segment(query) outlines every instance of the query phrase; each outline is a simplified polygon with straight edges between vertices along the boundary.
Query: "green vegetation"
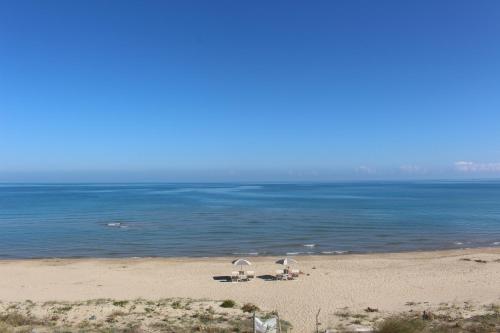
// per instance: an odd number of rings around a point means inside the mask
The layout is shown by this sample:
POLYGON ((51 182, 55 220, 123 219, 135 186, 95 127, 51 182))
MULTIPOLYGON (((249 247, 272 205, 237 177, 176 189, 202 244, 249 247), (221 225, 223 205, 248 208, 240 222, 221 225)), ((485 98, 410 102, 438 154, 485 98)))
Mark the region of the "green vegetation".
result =
MULTIPOLYGON (((240 309, 232 299, 219 302, 206 300, 179 299, 162 299, 155 301, 139 299, 131 301, 120 301, 104 299, 76 303, 62 302, 12 302, 0 303, 0 333, 158 333, 189 333, 193 332, 210 333, 252 333, 252 315, 245 312, 257 311, 258 307, 252 304, 246 304, 240 309)), ((265 318, 273 314, 259 311, 258 316, 265 318)), ((281 321, 283 327, 289 327, 289 323, 281 321)))
POLYGON ((11 312, 4 314, 0 315, 0 322, 6 325, 16 327, 30 325, 37 323, 35 319, 22 314, 17 312, 11 312))
POLYGON ((62 313, 70 311, 73 307, 72 305, 63 305, 63 306, 56 308, 55 311, 57 313, 62 313))
POLYGON ((121 301, 114 301, 113 304, 114 306, 123 307, 129 303, 129 301, 123 300, 121 301))
POLYGON ((182 303, 178 300, 177 300, 171 303, 172 307, 172 308, 176 309, 180 309, 182 307, 182 303))
POLYGON ((121 311, 114 311, 109 315, 107 317, 105 322, 112 323, 116 322, 118 317, 121 317, 126 315, 127 314, 121 311))
POLYGON ((248 313, 252 313, 260 310, 259 309, 256 305, 255 305, 251 303, 247 303, 243 305, 241 309, 242 311, 248 313))
MULTIPOLYGON (((253 311, 257 311, 260 318, 268 318, 277 314, 272 312, 262 312, 255 304, 247 303, 240 307, 231 299, 220 302, 205 300, 179 299, 163 299, 155 301, 137 300, 125 302, 121 301, 105 300, 77 303, 59 302, 39 303, 30 301, 0 303, 0 333, 95 333, 182 333, 193 332, 216 333, 252 333, 251 321, 253 311)), ((338 323, 336 327, 339 332, 352 332, 355 326, 372 327, 376 333, 489 333, 500 332, 500 306, 495 304, 471 306, 467 301, 463 303, 441 303, 433 308, 435 312, 423 312, 413 309, 399 315, 384 318, 383 313, 377 312, 356 311, 353 309, 343 308, 333 316, 338 323)), ((291 326, 287 321, 280 320, 282 331, 287 332, 291 326)))
POLYGON ((403 316, 390 317, 384 320, 376 326, 376 333, 487 333, 500 332, 500 314, 489 314, 474 316, 470 318, 463 318, 455 320, 449 317, 443 316, 438 316, 428 320, 424 320, 417 317, 403 316))
MULTIPOLYGON (((365 311, 361 313, 350 312, 348 308, 343 308, 334 313, 336 320, 335 329, 339 332, 352 332, 361 327, 371 329, 377 333, 489 333, 500 332, 500 306, 496 304, 482 305, 474 305, 470 302, 457 303, 457 302, 450 303, 439 303, 439 305, 432 306, 428 304, 424 306, 431 310, 421 310, 411 309, 402 313, 385 317, 379 311, 365 311)), ((421 306, 427 301, 423 303, 407 302, 408 306, 421 306)))
POLYGON ((234 308, 236 306, 236 302, 232 300, 224 300, 220 306, 224 308, 234 308))
POLYGON ((422 332, 425 327, 425 323, 421 319, 401 317, 392 317, 387 319, 386 319, 379 324, 377 328, 377 333, 411 333, 422 332))

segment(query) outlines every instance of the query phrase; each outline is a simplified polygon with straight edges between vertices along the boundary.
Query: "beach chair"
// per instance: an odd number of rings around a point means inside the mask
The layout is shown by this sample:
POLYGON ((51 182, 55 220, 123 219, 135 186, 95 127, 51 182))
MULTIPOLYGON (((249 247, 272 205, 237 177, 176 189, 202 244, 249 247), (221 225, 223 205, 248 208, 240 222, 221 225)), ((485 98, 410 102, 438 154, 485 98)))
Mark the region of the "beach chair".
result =
POLYGON ((249 280, 250 279, 251 279, 255 278, 255 272, 253 271, 247 271, 246 274, 249 280))
POLYGON ((291 277, 294 278, 298 278, 300 273, 301 272, 297 269, 292 269, 291 272, 291 277))
POLYGON ((238 281, 248 281, 248 279, 247 275, 243 274, 239 274, 238 279, 238 281))
POLYGON ((276 280, 282 280, 284 276, 284 271, 282 270, 276 270, 276 280))
POLYGON ((231 282, 238 282, 239 278, 239 272, 235 271, 234 270, 231 274, 231 282))

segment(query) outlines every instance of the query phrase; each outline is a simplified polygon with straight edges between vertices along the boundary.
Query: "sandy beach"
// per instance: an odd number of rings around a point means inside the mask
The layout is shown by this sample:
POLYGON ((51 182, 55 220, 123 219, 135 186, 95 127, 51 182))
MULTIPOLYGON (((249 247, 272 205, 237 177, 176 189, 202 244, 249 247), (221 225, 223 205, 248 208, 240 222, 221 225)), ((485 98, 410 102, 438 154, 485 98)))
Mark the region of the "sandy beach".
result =
MULTIPOLYGON (((304 272, 297 281, 268 281, 258 278, 246 283, 226 283, 216 277, 228 275, 234 269, 230 263, 231 258, 170 258, 6 260, 0 261, 0 300, 6 302, 31 300, 36 302, 45 301, 78 301, 103 298, 127 300, 136 298, 155 299, 175 297, 216 300, 231 299, 240 303, 251 302, 266 310, 277 310, 281 316, 293 324, 295 332, 308 332, 314 329, 315 315, 320 308, 320 321, 325 325, 333 325, 338 311, 347 308, 353 311, 361 311, 367 307, 376 308, 383 312, 407 311, 409 307, 432 308, 444 304, 472 304, 478 306, 500 302, 500 248, 472 249, 424 252, 326 256, 309 256, 295 257, 299 262, 298 267, 304 272)), ((257 276, 271 274, 280 267, 274 263, 275 257, 250 257, 257 276)))

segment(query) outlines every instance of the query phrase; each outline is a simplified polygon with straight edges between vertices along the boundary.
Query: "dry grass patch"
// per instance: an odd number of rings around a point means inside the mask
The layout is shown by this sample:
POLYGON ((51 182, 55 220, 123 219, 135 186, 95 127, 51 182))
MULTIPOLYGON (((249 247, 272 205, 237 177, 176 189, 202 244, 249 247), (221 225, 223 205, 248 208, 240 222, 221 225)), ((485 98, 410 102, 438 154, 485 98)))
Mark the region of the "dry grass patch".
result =
MULTIPOLYGON (((163 299, 155 301, 141 299, 126 301, 103 299, 71 303, 67 302, 18 302, 0 303, 0 333, 96 333, 153 333, 174 332, 178 333, 189 332, 226 333, 224 332, 252 333, 251 314, 243 311, 258 311, 258 307, 252 304, 247 304, 240 308, 229 300, 222 302, 226 307, 221 307, 221 302, 206 300, 178 299, 163 299)), ((258 315, 262 317, 269 314, 259 310, 258 315)))
POLYGON ((246 313, 252 313, 258 311, 259 311, 259 307, 251 303, 245 303, 241 308, 242 311, 246 313))
POLYGON ((385 319, 376 326, 376 333, 489 333, 500 332, 500 314, 486 314, 476 316, 469 318, 463 318, 455 320, 445 316, 437 316, 430 320, 424 320, 420 318, 405 315, 392 317, 385 319))

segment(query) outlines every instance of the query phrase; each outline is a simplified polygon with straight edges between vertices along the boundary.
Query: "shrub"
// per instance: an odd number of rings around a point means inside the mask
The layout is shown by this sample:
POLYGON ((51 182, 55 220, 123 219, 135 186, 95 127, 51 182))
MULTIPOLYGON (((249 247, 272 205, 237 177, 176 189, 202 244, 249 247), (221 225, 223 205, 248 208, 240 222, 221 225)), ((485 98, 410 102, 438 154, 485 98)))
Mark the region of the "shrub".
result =
POLYGON ((113 304, 115 306, 123 307, 128 304, 128 301, 124 300, 122 301, 114 301, 113 304))
POLYGON ((116 322, 118 317, 124 316, 127 314, 121 311, 114 311, 109 315, 107 317, 105 322, 112 323, 116 322))
POLYGON ((0 322, 2 322, 8 325, 16 327, 18 326, 22 326, 29 325, 33 323, 32 319, 17 312, 11 312, 4 315, 0 315, 0 322))
POLYGON ((57 313, 62 313, 70 311, 73 307, 72 305, 64 305, 60 307, 59 307, 54 311, 57 313))
POLYGON ((180 309, 182 306, 181 302, 179 300, 175 300, 177 301, 172 302, 172 308, 176 309, 180 309))
POLYGON ((420 332, 425 328, 425 323, 420 319, 404 317, 391 317, 386 319, 378 325, 377 330, 378 333, 415 333, 420 332))
POLYGON ((247 303, 243 305, 241 309, 242 309, 243 312, 246 312, 251 313, 259 310, 259 308, 255 305, 251 303, 247 303))
POLYGON ((235 301, 231 300, 227 299, 229 300, 224 300, 220 306, 224 308, 234 308, 236 304, 235 301))

